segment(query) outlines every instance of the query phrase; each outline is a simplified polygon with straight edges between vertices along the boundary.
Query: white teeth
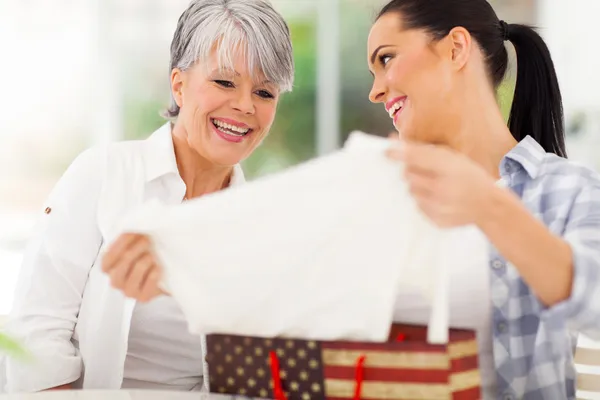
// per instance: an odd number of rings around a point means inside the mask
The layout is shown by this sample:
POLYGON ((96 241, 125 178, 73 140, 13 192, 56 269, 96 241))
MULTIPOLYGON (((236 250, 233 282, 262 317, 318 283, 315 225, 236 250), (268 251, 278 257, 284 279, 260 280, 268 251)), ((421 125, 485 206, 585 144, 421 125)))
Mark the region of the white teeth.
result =
POLYGON ((388 111, 390 118, 393 118, 396 112, 404 106, 404 100, 399 100, 401 101, 396 102, 388 111))
POLYGON ((212 122, 217 126, 220 128, 226 129, 232 132, 224 132, 227 133, 237 133, 242 134, 238 136, 242 136, 245 134, 250 130, 234 126, 230 124, 225 123, 219 120, 213 119, 212 122))

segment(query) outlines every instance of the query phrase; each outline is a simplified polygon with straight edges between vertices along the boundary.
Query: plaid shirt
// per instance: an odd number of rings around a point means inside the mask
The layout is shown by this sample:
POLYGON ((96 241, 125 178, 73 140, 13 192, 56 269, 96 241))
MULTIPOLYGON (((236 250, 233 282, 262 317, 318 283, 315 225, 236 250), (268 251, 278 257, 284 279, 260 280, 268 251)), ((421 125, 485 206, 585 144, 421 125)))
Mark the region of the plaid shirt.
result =
POLYGON ((511 399, 542 400, 575 398, 575 371, 573 355, 577 337, 569 332, 581 332, 595 338, 599 338, 600 322, 600 177, 586 168, 548 153, 531 137, 525 137, 503 160, 500 167, 501 176, 511 190, 517 194, 530 212, 539 219, 555 234, 561 237, 571 245, 574 256, 574 277, 571 298, 548 309, 540 302, 521 278, 516 268, 509 263, 493 248, 490 257, 491 274, 491 289, 493 309, 493 350, 497 374, 498 399, 507 400, 511 399))

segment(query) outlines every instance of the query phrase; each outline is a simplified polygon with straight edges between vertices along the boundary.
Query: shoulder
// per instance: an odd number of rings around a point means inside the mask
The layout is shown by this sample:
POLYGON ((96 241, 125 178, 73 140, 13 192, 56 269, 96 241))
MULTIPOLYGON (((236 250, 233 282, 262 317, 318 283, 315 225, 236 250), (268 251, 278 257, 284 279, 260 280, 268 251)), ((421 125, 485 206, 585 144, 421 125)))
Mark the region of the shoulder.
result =
POLYGON ((116 165, 142 157, 145 143, 141 140, 135 141, 125 141, 93 146, 84 150, 75 157, 64 173, 63 178, 82 177, 96 177, 101 178, 116 165))
POLYGON ((99 166, 106 163, 108 159, 116 159, 120 157, 130 157, 138 154, 142 154, 147 146, 148 139, 144 139, 142 140, 128 140, 112 142, 106 144, 94 145, 83 150, 76 156, 71 165, 90 165, 99 166))
POLYGON ((540 167, 539 174, 530 184, 528 198, 532 200, 535 206, 546 222, 550 226, 566 228, 575 224, 581 225, 583 221, 588 221, 583 224, 598 223, 600 215, 600 175, 590 168, 580 163, 549 154, 545 157, 540 167))
POLYGON ((536 193, 542 195, 548 192, 570 195, 586 188, 600 186, 600 175, 590 168, 578 162, 561 157, 545 151, 533 137, 527 136, 510 151, 502 162, 501 169, 504 165, 504 171, 510 175, 514 172, 513 165, 518 164, 517 170, 522 170, 515 184, 525 184, 526 188, 535 189, 536 193))
POLYGON ((124 163, 136 159, 135 154, 142 154, 143 141, 119 142, 89 147, 77 155, 62 174, 49 194, 51 200, 59 198, 79 198, 83 197, 90 202, 96 198, 106 183, 117 179, 128 174, 127 168, 123 168, 124 163))
POLYGON ((130 163, 140 161, 144 158, 144 153, 147 146, 147 139, 145 140, 130 140, 111 143, 105 147, 106 149, 106 155, 107 167, 113 167, 117 164, 130 163))
POLYGON ((547 154, 543 159, 539 169, 538 176, 536 180, 543 184, 543 187, 554 188, 558 191, 563 191, 566 189, 576 190, 578 192, 584 189, 600 189, 600 174, 579 162, 559 157, 553 154, 547 154))

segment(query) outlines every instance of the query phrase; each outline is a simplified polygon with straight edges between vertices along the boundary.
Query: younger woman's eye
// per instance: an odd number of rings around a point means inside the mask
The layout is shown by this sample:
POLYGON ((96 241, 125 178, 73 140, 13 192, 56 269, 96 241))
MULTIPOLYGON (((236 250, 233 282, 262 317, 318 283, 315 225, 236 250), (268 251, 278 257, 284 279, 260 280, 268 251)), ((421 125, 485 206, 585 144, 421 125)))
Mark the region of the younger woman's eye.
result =
POLYGON ((216 83, 221 86, 228 88, 233 88, 234 86, 234 84, 232 82, 224 80, 215 80, 215 84, 216 83))
POLYGON ((273 99, 274 97, 271 93, 265 90, 260 90, 256 93, 262 98, 267 99, 273 99))
POLYGON ((388 54, 384 54, 380 56, 379 57, 379 62, 384 66, 392 59, 392 55, 388 54))

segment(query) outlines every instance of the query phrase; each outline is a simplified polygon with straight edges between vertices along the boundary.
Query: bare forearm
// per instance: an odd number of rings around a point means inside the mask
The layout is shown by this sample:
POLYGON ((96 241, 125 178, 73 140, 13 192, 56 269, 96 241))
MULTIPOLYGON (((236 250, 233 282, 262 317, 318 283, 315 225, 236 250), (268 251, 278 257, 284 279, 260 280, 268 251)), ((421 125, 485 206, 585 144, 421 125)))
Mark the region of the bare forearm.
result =
POLYGON ((521 276, 545 306, 551 306, 565 300, 570 296, 573 277, 573 255, 569 244, 561 238, 551 233, 544 224, 530 214, 514 194, 498 187, 490 196, 484 217, 478 225, 503 257, 517 268, 521 276))

